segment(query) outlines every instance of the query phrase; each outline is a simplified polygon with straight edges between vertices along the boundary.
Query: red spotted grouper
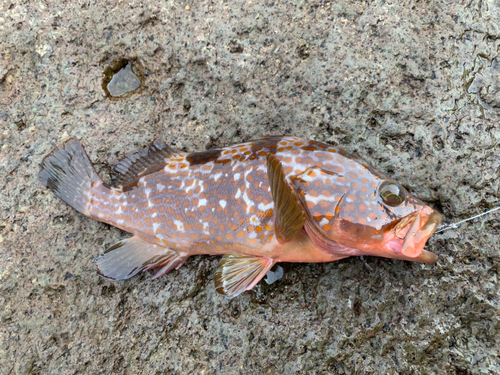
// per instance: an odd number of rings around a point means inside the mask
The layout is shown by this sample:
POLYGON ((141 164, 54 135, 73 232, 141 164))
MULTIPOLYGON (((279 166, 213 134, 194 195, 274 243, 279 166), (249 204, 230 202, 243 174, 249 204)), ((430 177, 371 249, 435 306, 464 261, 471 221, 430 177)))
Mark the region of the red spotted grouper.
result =
POLYGON ((42 161, 39 179, 58 197, 84 215, 117 227, 134 235, 113 245, 96 261, 99 275, 116 280, 127 279, 141 272, 154 269, 156 278, 181 267, 190 256, 202 254, 223 255, 215 275, 216 290, 230 298, 253 288, 277 262, 329 262, 352 256, 376 256, 433 264, 437 259, 436 255, 423 249, 425 244, 441 222, 441 215, 411 195, 401 186, 360 159, 327 144, 288 136, 276 136, 223 148, 194 153, 176 152, 159 140, 125 158, 112 169, 113 186, 106 183, 97 175, 79 141, 73 138, 57 148, 42 161))

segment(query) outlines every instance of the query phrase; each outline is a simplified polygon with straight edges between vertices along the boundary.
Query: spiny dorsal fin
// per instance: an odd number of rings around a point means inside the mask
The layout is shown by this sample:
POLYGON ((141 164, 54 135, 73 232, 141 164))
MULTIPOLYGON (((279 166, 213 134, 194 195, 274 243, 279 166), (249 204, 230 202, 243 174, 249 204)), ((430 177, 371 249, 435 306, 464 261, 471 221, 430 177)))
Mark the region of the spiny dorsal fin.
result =
POLYGON ((244 291, 252 289, 267 273, 275 263, 273 259, 262 257, 258 257, 235 253, 231 253, 224 255, 220 262, 215 275, 214 280, 217 292, 231 298, 235 297, 244 291))
POLYGON ((153 278, 159 277, 175 268, 177 269, 184 263, 187 258, 180 255, 176 252, 165 247, 147 242, 136 237, 132 237, 120 241, 109 248, 99 257, 95 260, 98 270, 98 274, 104 277, 115 280, 122 280, 130 278, 141 272, 153 269, 159 269, 153 278))
POLYGON ((168 161, 168 160, 175 152, 163 142, 155 139, 150 145, 127 156, 122 160, 113 166, 111 172, 111 176, 114 186, 124 185, 131 183, 144 175, 155 172, 163 168, 168 161))
POLYGON ((277 238, 280 243, 284 243, 290 240, 297 235, 304 225, 305 217, 300 205, 293 192, 286 180, 281 163, 272 154, 267 154, 267 169, 268 177, 275 208, 275 233, 277 238))

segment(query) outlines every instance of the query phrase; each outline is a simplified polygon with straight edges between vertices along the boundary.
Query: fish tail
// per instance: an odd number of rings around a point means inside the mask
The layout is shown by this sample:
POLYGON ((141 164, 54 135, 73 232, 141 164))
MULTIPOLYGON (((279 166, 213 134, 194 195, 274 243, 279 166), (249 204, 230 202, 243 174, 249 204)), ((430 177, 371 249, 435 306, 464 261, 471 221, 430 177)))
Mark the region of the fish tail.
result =
POLYGON ((50 189, 59 198, 82 214, 89 216, 90 212, 90 206, 92 195, 92 190, 98 187, 103 187, 104 183, 95 171, 81 143, 76 139, 72 139, 59 146, 46 157, 43 160, 40 166, 39 179, 42 184, 50 189))

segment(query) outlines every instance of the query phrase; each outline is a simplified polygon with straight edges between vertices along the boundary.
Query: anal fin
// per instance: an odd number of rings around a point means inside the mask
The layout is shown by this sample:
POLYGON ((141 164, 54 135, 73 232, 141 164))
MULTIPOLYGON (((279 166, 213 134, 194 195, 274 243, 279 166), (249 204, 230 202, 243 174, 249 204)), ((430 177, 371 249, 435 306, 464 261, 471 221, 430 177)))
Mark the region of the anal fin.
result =
POLYGON ((235 253, 231 253, 223 256, 217 269, 214 279, 217 292, 231 298, 236 297, 244 291, 252 289, 267 273, 275 263, 273 259, 262 257, 258 257, 235 253))
POLYGON ((187 258, 180 255, 176 252, 165 247, 147 242, 136 237, 131 237, 120 241, 107 249, 105 253, 96 259, 98 274, 104 277, 115 280, 122 280, 131 278, 141 272, 153 269, 160 268, 156 273, 154 278, 160 277, 175 268, 180 268, 187 258))

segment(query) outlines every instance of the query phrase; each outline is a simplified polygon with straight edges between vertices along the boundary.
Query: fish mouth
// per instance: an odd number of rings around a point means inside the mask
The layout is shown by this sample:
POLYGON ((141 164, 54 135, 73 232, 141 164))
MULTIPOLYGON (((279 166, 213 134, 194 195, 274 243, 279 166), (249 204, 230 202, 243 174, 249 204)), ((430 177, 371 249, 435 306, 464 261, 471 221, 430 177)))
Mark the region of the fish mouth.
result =
POLYGON ((442 215, 425 205, 421 210, 402 219, 394 229, 394 235, 401 240, 404 240, 400 252, 406 257, 410 258, 409 260, 431 264, 437 262, 437 255, 425 250, 424 247, 427 241, 437 229, 442 220, 442 215))

